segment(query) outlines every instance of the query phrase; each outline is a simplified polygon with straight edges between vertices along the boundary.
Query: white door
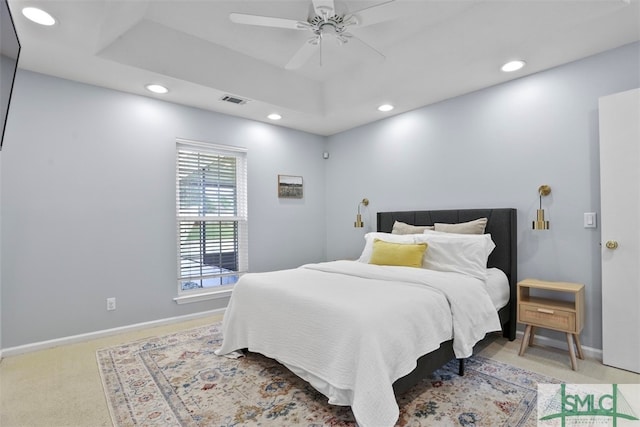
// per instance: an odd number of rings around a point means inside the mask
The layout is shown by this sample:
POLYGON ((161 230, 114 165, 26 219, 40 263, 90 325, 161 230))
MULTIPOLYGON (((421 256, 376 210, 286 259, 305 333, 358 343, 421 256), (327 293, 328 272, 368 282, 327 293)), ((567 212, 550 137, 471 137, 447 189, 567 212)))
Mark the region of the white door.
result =
POLYGON ((603 357, 604 364, 640 373, 640 99, 640 88, 600 98, 599 103, 601 198, 602 278, 603 357))

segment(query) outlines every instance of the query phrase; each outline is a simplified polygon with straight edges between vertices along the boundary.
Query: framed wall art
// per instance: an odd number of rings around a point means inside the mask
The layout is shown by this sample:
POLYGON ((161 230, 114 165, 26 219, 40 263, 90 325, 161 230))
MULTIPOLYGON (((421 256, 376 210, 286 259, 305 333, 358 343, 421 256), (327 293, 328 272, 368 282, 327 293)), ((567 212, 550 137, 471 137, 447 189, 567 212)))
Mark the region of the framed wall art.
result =
POLYGON ((278 175, 278 198, 303 198, 303 179, 301 176, 283 175, 278 175))

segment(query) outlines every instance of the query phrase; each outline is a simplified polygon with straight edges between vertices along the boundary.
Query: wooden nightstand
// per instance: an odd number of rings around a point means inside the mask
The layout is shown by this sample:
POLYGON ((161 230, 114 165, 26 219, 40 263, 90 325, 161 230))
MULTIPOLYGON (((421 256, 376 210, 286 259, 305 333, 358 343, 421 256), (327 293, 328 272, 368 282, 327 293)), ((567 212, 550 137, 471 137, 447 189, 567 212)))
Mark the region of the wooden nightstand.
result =
POLYGON ((527 347, 533 343, 534 333, 534 328, 541 327, 565 332, 570 356, 572 369, 577 370, 576 354, 573 346, 577 347, 578 358, 584 359, 579 337, 584 324, 584 284, 545 281, 534 279, 525 279, 517 283, 517 319, 519 323, 527 324, 519 353, 522 357, 527 347), (530 291, 534 289, 557 293, 563 293, 572 295, 574 301, 566 301, 554 298, 535 296, 530 291))

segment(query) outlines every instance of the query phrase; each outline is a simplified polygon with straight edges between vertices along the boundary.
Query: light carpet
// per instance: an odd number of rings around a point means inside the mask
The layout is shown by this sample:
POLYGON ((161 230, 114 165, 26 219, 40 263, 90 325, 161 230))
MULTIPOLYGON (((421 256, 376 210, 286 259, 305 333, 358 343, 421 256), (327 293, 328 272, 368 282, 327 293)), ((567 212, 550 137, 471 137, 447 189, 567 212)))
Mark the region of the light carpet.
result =
MULTIPOLYGON (((252 353, 238 359, 215 356, 214 351, 222 341, 221 324, 214 324, 168 335, 149 338, 97 351, 97 356, 104 389, 114 425, 119 427, 136 425, 155 426, 304 426, 309 427, 332 426, 356 426, 350 408, 329 405, 326 398, 274 360, 252 353)), ((476 355, 467 360, 464 377, 457 376, 457 362, 453 361, 408 391, 397 400, 401 411, 397 426, 536 426, 537 383, 558 383, 554 379, 476 355)))

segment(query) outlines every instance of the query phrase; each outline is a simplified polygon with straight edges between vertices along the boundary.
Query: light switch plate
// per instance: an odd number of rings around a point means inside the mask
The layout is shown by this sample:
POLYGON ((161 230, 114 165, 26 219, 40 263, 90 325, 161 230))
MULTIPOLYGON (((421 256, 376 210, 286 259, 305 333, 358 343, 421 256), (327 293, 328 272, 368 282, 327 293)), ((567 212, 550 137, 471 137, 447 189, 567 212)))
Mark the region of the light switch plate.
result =
POLYGON ((595 212, 592 212, 588 213, 584 213, 584 228, 596 228, 597 226, 597 221, 596 214, 595 212))

